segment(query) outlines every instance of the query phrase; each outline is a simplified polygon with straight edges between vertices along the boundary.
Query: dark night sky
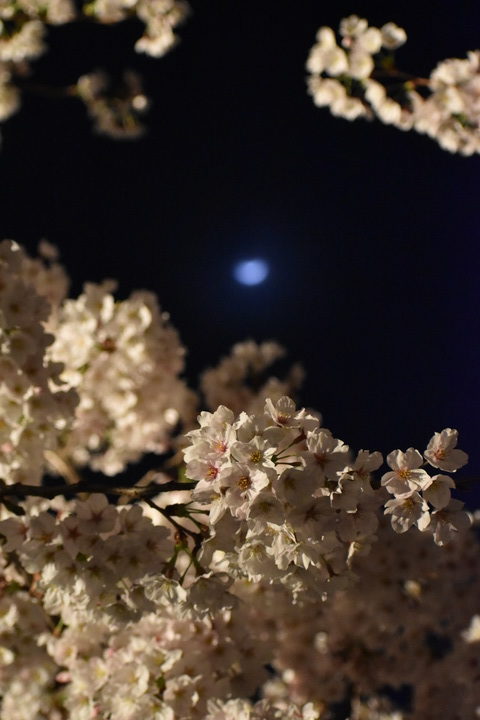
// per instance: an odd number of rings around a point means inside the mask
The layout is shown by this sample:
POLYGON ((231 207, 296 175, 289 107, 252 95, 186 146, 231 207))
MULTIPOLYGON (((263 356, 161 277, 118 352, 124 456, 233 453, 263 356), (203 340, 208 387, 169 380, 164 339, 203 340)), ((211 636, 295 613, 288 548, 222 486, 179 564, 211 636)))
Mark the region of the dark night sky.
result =
POLYGON ((480 47, 480 12, 477 1, 424 3, 420 12, 418 2, 320 2, 316 0, 192 0, 193 14, 180 30, 181 44, 162 60, 140 57, 130 50, 141 26, 131 23, 116 27, 71 26, 51 32, 51 53, 37 63, 39 80, 61 85, 98 66, 115 69, 125 64, 144 73, 153 102, 147 137, 136 143, 117 143, 92 135, 83 108, 74 100, 27 99, 23 111, 5 126, 0 160, 1 236, 14 238, 33 250, 41 236, 58 245, 78 293, 83 281, 118 277, 122 296, 139 286, 156 291, 189 349, 188 374, 192 380, 236 341, 249 337, 278 340, 287 346, 292 360, 302 360, 308 374, 301 401, 322 411, 326 425, 353 447, 383 450, 424 445, 434 431, 449 426, 460 428, 463 448, 473 456, 468 474, 480 474, 479 421, 480 367, 478 294, 480 159, 449 155, 426 137, 360 121, 351 124, 314 107, 305 90, 305 60, 319 25, 337 26, 341 17, 355 12, 379 26, 391 19, 406 28, 410 39, 397 55, 403 69, 425 74, 440 60, 480 47), (265 257, 272 265, 268 282, 255 288, 239 287, 230 276, 235 260, 253 255, 265 257))

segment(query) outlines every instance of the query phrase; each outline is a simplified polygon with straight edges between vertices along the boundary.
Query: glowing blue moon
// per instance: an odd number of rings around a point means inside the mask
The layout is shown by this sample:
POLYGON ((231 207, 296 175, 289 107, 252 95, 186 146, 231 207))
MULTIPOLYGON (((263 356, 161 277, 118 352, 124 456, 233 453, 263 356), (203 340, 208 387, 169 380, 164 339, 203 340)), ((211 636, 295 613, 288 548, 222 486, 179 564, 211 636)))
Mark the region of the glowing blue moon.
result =
POLYGON ((269 266, 264 260, 258 259, 252 259, 238 262, 234 268, 234 277, 239 283, 250 286, 256 285, 262 283, 267 277, 269 273, 269 266))

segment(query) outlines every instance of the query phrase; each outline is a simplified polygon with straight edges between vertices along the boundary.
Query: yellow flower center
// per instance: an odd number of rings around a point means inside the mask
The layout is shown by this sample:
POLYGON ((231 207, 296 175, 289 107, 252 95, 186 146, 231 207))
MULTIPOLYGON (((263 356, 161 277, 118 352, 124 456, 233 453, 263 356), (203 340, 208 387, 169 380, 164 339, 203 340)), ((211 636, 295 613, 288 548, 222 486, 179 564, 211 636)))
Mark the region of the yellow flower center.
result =
POLYGON ((239 488, 243 491, 247 490, 251 487, 252 483, 252 482, 249 476, 243 476, 238 479, 237 483, 239 488))
POLYGON ((252 452, 250 456, 250 460, 251 462, 256 464, 260 463, 263 457, 263 453, 259 450, 256 450, 252 452))

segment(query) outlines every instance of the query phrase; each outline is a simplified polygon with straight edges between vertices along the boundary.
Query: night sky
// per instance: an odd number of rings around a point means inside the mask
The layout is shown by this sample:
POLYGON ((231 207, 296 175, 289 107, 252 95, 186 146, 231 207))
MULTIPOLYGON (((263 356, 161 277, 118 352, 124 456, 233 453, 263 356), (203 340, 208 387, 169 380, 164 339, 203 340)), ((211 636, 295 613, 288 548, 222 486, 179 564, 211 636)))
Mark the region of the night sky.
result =
POLYGON ((337 26, 340 18, 356 12, 378 26, 391 20, 406 28, 409 40, 396 56, 402 69, 423 75, 446 57, 464 57, 466 50, 480 48, 480 12, 477 2, 423 4, 408 2, 320 2, 316 0, 191 0, 192 15, 179 32, 181 43, 159 61, 132 52, 141 27, 134 22, 108 27, 77 25, 50 32, 51 52, 37 63, 36 81, 58 86, 74 82, 79 75, 101 66, 114 71, 125 66, 141 71, 154 104, 148 116, 149 134, 140 141, 117 143, 91 133, 90 121, 79 101, 27 98, 21 112, 5 124, 0 158, 1 236, 14 238, 33 251, 42 236, 58 246, 77 294, 84 280, 119 279, 121 297, 140 287, 155 291, 189 349, 186 374, 194 384, 201 369, 218 361, 236 340, 276 339, 287 347, 291 361, 301 360, 308 375, 300 401, 322 411, 326 425, 352 447, 388 451, 413 445, 423 450, 432 433, 448 426, 460 429, 461 447, 472 455, 467 475, 480 476, 479 420, 480 390, 479 310, 480 159, 449 155, 428 138, 366 121, 347 122, 315 107, 306 92, 304 64, 319 25, 337 26), (235 261, 254 256, 265 258, 272 268, 267 282, 255 287, 240 286, 231 276, 235 261))

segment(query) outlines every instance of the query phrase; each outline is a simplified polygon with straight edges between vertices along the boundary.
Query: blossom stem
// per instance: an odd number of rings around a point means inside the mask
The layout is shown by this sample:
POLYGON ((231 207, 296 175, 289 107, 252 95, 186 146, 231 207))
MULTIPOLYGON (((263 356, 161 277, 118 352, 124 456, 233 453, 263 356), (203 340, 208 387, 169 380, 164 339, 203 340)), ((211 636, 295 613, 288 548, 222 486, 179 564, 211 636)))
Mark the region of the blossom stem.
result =
POLYGON ((157 505, 152 499, 148 498, 143 498, 145 501, 151 508, 156 510, 167 519, 182 537, 188 535, 196 541, 198 536, 198 533, 185 527, 176 521, 172 516, 173 513, 169 512, 170 508, 162 508, 157 505))
POLYGON ((396 69, 377 69, 371 74, 374 79, 383 77, 395 79, 397 78, 411 83, 416 86, 419 85, 429 87, 431 83, 430 79, 416 76, 410 74, 396 69))

